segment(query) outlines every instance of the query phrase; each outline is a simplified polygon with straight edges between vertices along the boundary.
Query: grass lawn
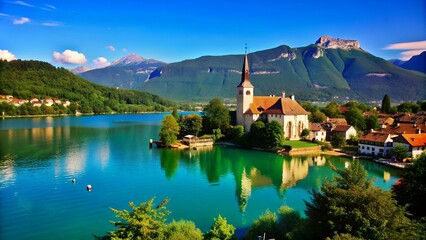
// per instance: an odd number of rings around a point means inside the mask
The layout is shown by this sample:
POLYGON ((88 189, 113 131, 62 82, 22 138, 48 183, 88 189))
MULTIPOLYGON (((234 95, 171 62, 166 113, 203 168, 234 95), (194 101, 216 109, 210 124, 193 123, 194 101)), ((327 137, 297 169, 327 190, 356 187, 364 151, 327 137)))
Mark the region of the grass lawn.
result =
POLYGON ((284 143, 284 145, 288 145, 292 147, 293 148, 304 148, 309 147, 318 146, 318 144, 307 141, 291 140, 285 140, 284 143))

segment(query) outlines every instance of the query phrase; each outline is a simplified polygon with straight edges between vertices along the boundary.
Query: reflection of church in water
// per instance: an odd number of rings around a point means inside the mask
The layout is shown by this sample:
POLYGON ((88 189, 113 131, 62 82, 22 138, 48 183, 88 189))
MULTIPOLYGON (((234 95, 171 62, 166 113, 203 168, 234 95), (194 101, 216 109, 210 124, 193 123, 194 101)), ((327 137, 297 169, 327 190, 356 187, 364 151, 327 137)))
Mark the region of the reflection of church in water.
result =
POLYGON ((244 166, 240 173, 235 173, 236 183, 236 195, 241 212, 244 212, 247 206, 252 190, 267 187, 275 186, 280 196, 283 197, 286 189, 295 185, 298 181, 307 177, 310 166, 324 166, 326 162, 325 156, 316 156, 314 157, 294 157, 290 160, 283 159, 281 166, 276 166, 274 170, 268 169, 261 169, 262 165, 258 168, 255 166, 244 166))

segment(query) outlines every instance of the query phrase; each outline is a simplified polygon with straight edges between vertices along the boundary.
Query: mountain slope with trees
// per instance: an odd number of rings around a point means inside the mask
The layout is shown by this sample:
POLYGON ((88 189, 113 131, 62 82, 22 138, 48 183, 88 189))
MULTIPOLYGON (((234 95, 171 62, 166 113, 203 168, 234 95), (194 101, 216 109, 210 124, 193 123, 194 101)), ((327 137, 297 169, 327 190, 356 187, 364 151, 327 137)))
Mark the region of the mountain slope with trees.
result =
MULTIPOLYGON (((418 100, 426 98, 426 74, 407 70, 396 66, 359 48, 329 48, 313 44, 305 47, 293 48, 284 45, 271 49, 256 52, 249 54, 251 81, 255 87, 256 95, 280 95, 283 90, 289 93, 297 94, 298 99, 311 101, 316 100, 344 99, 348 97, 353 100, 367 101, 372 100, 380 100, 384 94, 389 94, 395 101, 408 100, 418 100)), ((243 55, 227 55, 225 56, 205 56, 195 59, 169 64, 158 68, 150 74, 149 79, 134 86, 135 88, 168 97, 172 99, 190 101, 201 101, 215 97, 235 99, 235 88, 240 80, 243 55)))
POLYGON ((113 111, 122 112, 163 111, 173 106, 172 102, 153 94, 131 90, 126 90, 116 89, 95 84, 75 75, 64 68, 57 68, 45 62, 37 61, 26 61, 17 60, 9 62, 5 61, 0 61, 0 94, 12 95, 16 98, 28 99, 34 97, 41 99, 51 97, 78 103, 81 109, 88 110, 83 112, 91 112, 100 113, 113 111))

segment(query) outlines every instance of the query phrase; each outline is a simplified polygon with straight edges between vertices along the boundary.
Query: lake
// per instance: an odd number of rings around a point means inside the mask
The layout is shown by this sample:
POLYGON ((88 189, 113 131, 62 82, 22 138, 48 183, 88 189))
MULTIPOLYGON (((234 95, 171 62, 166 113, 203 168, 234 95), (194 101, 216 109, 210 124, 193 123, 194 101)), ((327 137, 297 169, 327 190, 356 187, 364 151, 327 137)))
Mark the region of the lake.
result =
MULTIPOLYGON (((267 209, 275 211, 282 205, 286 205, 303 213, 305 208, 304 199, 309 201, 311 189, 318 190, 325 178, 331 179, 333 172, 326 164, 330 163, 339 168, 347 166, 352 160, 347 158, 323 156, 309 157, 292 157, 222 146, 198 150, 184 150, 149 148, 149 139, 157 139, 164 114, 137 114, 133 115, 110 115, 0 119, 0 239, 93 239, 93 235, 103 235, 114 227, 108 222, 116 218, 109 208, 129 209, 128 202, 140 203, 156 197, 155 204, 166 198, 171 199, 166 208, 172 212, 168 220, 193 220, 201 230, 207 231, 219 213, 237 228, 247 227, 267 209), (92 185, 92 191, 85 190, 88 184, 92 185)), ((375 179, 375 185, 388 190, 399 177, 400 171, 361 159, 370 177, 375 179)))

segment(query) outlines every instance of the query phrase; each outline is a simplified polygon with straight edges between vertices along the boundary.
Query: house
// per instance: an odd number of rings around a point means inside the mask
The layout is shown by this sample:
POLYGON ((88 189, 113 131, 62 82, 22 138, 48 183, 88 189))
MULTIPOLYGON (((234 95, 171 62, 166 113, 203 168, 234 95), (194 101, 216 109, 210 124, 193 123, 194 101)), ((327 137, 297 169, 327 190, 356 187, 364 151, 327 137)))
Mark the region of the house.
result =
POLYGON ((394 140, 393 147, 394 147, 398 144, 402 144, 403 146, 407 148, 409 157, 415 158, 426 150, 426 133, 420 133, 418 134, 402 134, 397 137, 394 138, 394 140))
POLYGON ((35 101, 31 102, 34 107, 41 107, 43 103, 40 101, 35 101))
POLYGON ((320 124, 310 123, 309 127, 310 133, 309 138, 312 140, 325 141, 326 139, 326 131, 322 128, 320 124))
POLYGON ((369 155, 382 157, 383 156, 388 156, 391 154, 391 150, 393 147, 393 139, 391 138, 395 137, 395 136, 388 133, 376 132, 370 132, 366 134, 365 134, 360 137, 359 138, 359 144, 358 142, 359 148, 359 153, 363 155, 369 155))
POLYGON ((397 123, 397 124, 390 126, 388 126, 379 130, 380 132, 384 132, 392 134, 400 135, 401 134, 417 134, 422 132, 426 133, 426 125, 424 124, 419 124, 419 125, 411 123, 397 123))
POLYGON ((30 101, 31 105, 32 104, 35 102, 40 102, 38 98, 31 98, 30 101))
POLYGON ((326 132, 326 139, 327 141, 331 141, 332 135, 332 130, 338 125, 348 125, 346 119, 344 118, 329 118, 327 117, 326 121, 322 123, 321 122, 321 126, 326 132))
POLYGON ((258 120, 262 120, 268 122, 275 120, 279 122, 283 126, 284 134, 287 139, 300 139, 300 136, 303 129, 309 128, 308 113, 300 104, 295 101, 294 95, 287 99, 283 91, 280 97, 272 96, 254 96, 254 87, 250 81, 249 65, 248 60, 248 55, 245 54, 242 72, 242 76, 240 84, 237 87, 237 98, 236 119, 237 125, 242 125, 247 133, 249 131, 252 123, 258 120))
POLYGON ((349 139, 351 135, 356 136, 357 134, 356 130, 353 126, 347 125, 336 125, 332 130, 332 136, 334 136, 338 135, 342 137, 344 137, 345 140, 349 139))
POLYGON ((54 103, 59 105, 63 102, 61 100, 57 98, 53 98, 54 103))
POLYGON ((43 98, 43 103, 47 106, 51 106, 55 103, 54 102, 52 98, 45 98, 44 100, 43 98))

